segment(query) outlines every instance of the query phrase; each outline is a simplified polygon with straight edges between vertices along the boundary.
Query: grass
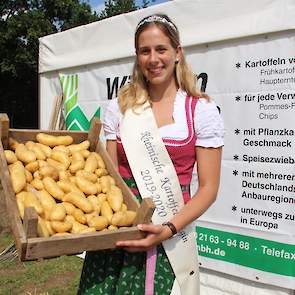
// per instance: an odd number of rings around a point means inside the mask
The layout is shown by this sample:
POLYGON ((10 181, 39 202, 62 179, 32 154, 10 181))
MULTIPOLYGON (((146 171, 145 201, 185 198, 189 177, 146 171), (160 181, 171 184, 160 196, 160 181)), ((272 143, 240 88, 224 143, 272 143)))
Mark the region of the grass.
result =
MULTIPOLYGON (((38 261, 22 262, 17 260, 2 262, 0 260, 0 295, 67 295, 76 294, 78 286, 83 260, 76 256, 62 256, 62 257, 38 261)), ((6 233, 7 234, 0 234, 0 252, 13 242, 11 235, 6 233)))

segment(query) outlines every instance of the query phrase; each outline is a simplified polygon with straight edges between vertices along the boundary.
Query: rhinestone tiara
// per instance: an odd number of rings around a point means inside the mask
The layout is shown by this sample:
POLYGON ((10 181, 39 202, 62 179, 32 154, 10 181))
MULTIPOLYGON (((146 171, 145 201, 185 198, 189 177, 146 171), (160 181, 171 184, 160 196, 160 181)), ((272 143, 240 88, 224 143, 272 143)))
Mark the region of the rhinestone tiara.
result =
POLYGON ((146 23, 158 22, 169 25, 173 30, 177 31, 177 29, 175 25, 171 22, 165 18, 157 15, 153 15, 144 19, 137 25, 136 30, 137 31, 140 27, 146 23))

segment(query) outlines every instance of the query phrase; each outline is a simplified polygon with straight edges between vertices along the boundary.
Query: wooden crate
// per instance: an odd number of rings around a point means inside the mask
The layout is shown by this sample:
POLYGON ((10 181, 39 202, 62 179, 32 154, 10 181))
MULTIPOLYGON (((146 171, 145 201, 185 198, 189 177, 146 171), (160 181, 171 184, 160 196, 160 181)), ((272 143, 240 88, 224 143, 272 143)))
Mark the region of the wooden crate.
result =
POLYGON ((9 129, 9 117, 5 114, 0 114, 0 176, 6 201, 11 227, 19 257, 21 261, 31 260, 54 257, 63 255, 80 253, 86 251, 109 249, 115 248, 115 243, 120 240, 138 239, 144 237, 144 234, 137 229, 136 225, 140 223, 149 223, 154 210, 154 204, 150 198, 145 198, 140 205, 132 193, 114 167, 103 145, 99 139, 99 135, 101 127, 100 121, 97 119, 93 121, 89 132, 64 131, 52 131, 21 129, 9 129), (137 216, 132 227, 113 231, 106 231, 84 234, 72 234, 68 236, 53 237, 45 238, 37 237, 37 224, 38 220, 36 210, 31 207, 25 209, 25 214, 23 222, 20 217, 16 201, 16 197, 12 185, 4 153, 4 149, 8 149, 8 140, 10 136, 21 143, 30 140, 35 141, 35 137, 39 132, 43 132, 53 135, 71 135, 74 139, 74 143, 79 143, 87 139, 91 142, 90 151, 95 151, 99 153, 105 162, 108 172, 115 180, 117 186, 121 188, 124 197, 124 201, 129 209, 137 211, 137 216))

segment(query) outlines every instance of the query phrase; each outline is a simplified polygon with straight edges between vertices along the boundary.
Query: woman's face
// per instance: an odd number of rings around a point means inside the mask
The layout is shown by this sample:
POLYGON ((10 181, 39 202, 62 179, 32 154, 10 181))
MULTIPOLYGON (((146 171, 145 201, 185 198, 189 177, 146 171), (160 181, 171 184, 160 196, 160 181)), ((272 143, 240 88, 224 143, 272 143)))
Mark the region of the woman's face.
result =
POLYGON ((175 77, 174 72, 176 59, 178 59, 180 54, 180 48, 174 49, 171 44, 170 40, 164 33, 164 32, 155 25, 152 25, 140 33, 138 40, 137 58, 139 66, 143 74, 148 81, 150 86, 154 85, 157 86, 163 85, 167 85, 172 82, 175 82, 175 77))

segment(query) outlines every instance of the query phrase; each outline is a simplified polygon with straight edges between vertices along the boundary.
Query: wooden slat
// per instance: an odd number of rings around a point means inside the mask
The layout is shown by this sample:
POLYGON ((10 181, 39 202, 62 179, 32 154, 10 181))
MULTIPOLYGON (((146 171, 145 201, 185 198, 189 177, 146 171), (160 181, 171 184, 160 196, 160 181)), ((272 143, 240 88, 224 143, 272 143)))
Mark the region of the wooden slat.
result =
POLYGON ((29 208, 25 208, 24 215, 24 220, 23 224, 25 233, 27 238, 34 238, 38 236, 37 234, 38 216, 35 209, 32 207, 27 207, 29 208))
POLYGON ((6 113, 0 113, 0 138, 2 142, 4 148, 6 149, 8 146, 8 141, 9 123, 9 119, 6 113))
POLYGON ((155 207, 154 203, 151 198, 144 198, 142 201, 140 206, 137 211, 137 215, 133 223, 133 225, 141 224, 146 223, 150 223, 151 221, 151 219, 155 209, 155 207))
POLYGON ((86 234, 80 235, 74 234, 70 236, 59 237, 43 238, 34 238, 28 239, 27 252, 25 259, 30 260, 38 259, 40 257, 48 258, 68 254, 72 254, 79 253, 83 250, 90 251, 108 249, 115 248, 115 242, 122 240, 139 239, 144 237, 146 235, 144 233, 139 231, 136 227, 132 227, 128 229, 121 229, 114 231, 106 231, 98 233, 86 234))
POLYGON ((88 133, 88 139, 90 142, 90 149, 91 151, 95 151, 97 145, 99 140, 99 136, 101 129, 101 121, 97 118, 93 118, 92 120, 90 129, 88 133))
POLYGON ((26 244, 26 238, 21 219, 20 218, 15 195, 10 178, 6 161, 2 144, 0 140, 0 176, 6 203, 10 224, 18 251, 20 258, 25 254, 26 244))

